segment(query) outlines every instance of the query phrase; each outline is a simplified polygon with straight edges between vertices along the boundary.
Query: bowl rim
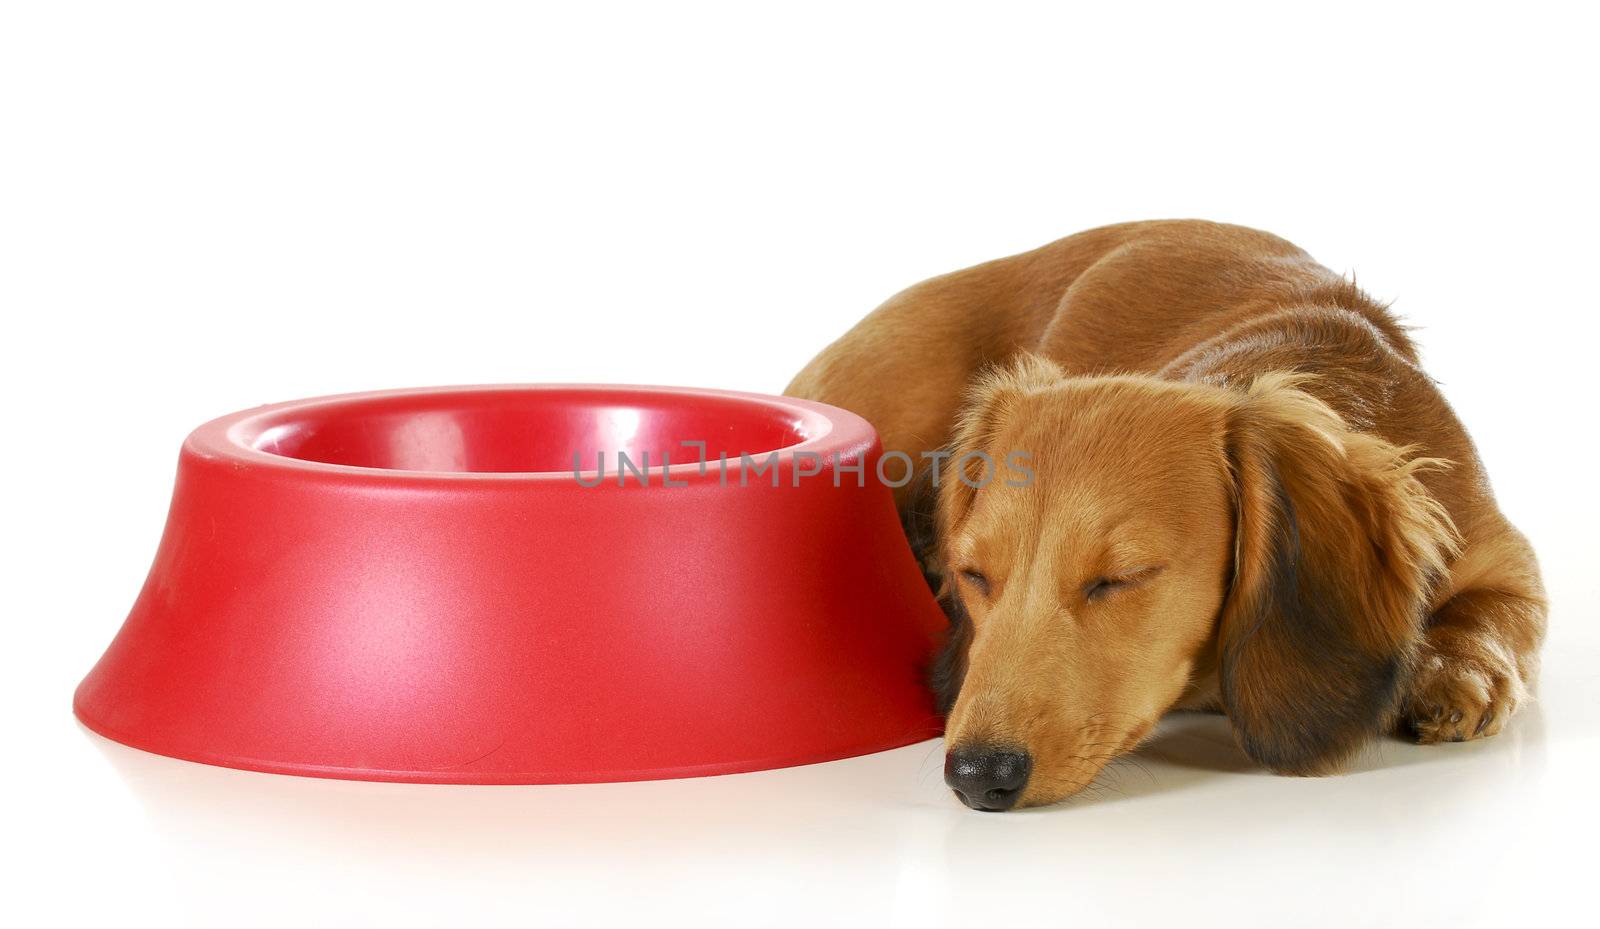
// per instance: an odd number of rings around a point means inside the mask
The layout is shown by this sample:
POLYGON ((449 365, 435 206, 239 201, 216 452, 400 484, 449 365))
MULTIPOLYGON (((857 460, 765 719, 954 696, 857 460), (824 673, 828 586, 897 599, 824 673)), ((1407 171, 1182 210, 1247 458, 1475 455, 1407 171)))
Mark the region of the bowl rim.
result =
MULTIPOLYGON (((711 398, 759 407, 793 417, 795 426, 808 430, 809 436, 789 445, 746 453, 751 457, 774 461, 777 468, 789 467, 798 454, 818 454, 825 460, 836 453, 844 462, 866 457, 879 440, 867 420, 841 408, 799 398, 725 389, 656 385, 579 382, 530 382, 406 388, 342 393, 267 404, 215 418, 194 429, 184 441, 184 452, 204 459, 230 462, 281 474, 398 484, 577 484, 573 471, 436 471, 380 468, 318 461, 279 454, 255 447, 252 440, 294 414, 373 401, 486 393, 616 393, 662 398, 711 398)), ((648 478, 644 486, 657 487, 662 478, 693 484, 717 483, 724 474, 736 478, 743 470, 742 462, 730 458, 722 467, 692 461, 641 469, 648 478)), ((619 485, 608 475, 601 488, 629 489, 640 484, 619 485)), ((597 473, 588 469, 578 474, 589 477, 597 473)))

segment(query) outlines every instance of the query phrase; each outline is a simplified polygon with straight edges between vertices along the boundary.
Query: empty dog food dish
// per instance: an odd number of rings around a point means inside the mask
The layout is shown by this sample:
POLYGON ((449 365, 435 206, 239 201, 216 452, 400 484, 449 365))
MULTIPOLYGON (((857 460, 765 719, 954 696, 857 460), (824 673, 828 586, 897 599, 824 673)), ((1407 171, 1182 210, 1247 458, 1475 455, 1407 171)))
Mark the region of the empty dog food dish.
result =
POLYGON ((945 621, 904 541, 888 487, 875 478, 879 441, 864 419, 842 410, 796 399, 711 390, 609 386, 534 385, 389 391, 284 403, 227 416, 199 427, 183 444, 167 525, 145 586, 115 640, 75 693, 74 710, 89 729, 134 747, 193 761, 272 772, 361 779, 450 783, 567 783, 731 773, 833 759, 905 745, 940 732, 921 674, 945 621))

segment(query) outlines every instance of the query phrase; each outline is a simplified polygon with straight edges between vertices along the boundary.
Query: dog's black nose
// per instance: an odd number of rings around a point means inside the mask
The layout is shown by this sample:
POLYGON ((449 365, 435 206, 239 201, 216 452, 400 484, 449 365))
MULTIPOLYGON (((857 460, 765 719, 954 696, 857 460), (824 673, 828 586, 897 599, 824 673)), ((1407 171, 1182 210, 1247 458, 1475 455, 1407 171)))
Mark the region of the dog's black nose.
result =
POLYGON ((1031 770, 1031 758, 1025 751, 985 747, 972 749, 959 749, 948 752, 945 767, 945 781, 963 802, 972 809, 986 811, 1004 811, 1015 805, 1027 783, 1031 770))

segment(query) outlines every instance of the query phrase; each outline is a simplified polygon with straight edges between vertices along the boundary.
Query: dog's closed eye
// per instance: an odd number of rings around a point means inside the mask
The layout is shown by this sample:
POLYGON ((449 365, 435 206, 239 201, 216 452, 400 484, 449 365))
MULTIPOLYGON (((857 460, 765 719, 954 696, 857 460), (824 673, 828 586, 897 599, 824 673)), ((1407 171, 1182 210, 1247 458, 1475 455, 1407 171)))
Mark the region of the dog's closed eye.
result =
POLYGON ((1083 586, 1083 594, 1086 601, 1091 602, 1102 600, 1114 593, 1131 587, 1143 582, 1161 571, 1163 566, 1151 566, 1111 576, 1103 576, 1092 579, 1083 586))
POLYGON ((987 597, 990 593, 990 583, 987 577, 980 571, 973 569, 963 569, 959 572, 962 579, 969 584, 982 596, 987 597))
POLYGON ((1124 581, 1117 579, 1102 577, 1090 581, 1084 588, 1084 596, 1086 600, 1093 602, 1104 598, 1114 591, 1125 585, 1124 581))

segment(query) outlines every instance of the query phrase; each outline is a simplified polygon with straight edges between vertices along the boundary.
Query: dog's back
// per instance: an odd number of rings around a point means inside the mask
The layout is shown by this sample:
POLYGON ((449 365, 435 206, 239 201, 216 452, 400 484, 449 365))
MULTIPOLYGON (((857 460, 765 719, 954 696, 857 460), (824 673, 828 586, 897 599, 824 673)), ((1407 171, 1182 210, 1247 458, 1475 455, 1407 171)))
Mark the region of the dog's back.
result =
POLYGON ((1433 383, 1417 366, 1417 351, 1404 329, 1385 307, 1278 235, 1243 227, 1194 219, 1123 223, 1078 233, 1034 250, 924 281, 894 296, 813 360, 788 386, 786 393, 843 406, 865 416, 878 429, 886 450, 901 450, 913 458, 946 445, 964 390, 979 371, 1026 351, 1048 358, 1071 375, 1143 374, 1172 379, 1246 379, 1270 369, 1293 370, 1321 375, 1307 388, 1353 424, 1424 455, 1452 460, 1458 466, 1429 480, 1459 523, 1473 521, 1469 512, 1487 486, 1466 433, 1433 383))

